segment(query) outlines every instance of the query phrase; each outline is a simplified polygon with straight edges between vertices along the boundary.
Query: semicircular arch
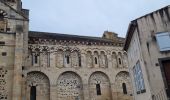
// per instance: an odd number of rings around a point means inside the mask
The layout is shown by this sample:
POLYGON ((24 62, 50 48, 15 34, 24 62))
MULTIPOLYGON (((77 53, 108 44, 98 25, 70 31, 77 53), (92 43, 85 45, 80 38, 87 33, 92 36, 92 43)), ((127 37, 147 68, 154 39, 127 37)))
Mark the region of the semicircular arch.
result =
POLYGON ((41 72, 37 71, 34 71, 27 73, 26 81, 27 85, 26 84, 27 88, 26 93, 27 94, 27 98, 29 98, 30 100, 31 96, 31 95, 35 95, 38 100, 50 100, 50 82, 48 76, 41 72), (32 88, 34 87, 35 88, 34 92, 32 92, 32 88))
POLYGON ((83 100, 84 96, 83 98, 83 86, 81 77, 76 73, 71 71, 67 71, 62 73, 61 73, 58 78, 57 83, 57 99, 60 100, 70 100, 71 97, 71 100, 83 100))
POLYGON ((90 96, 90 100, 112 100, 111 89, 110 90, 111 84, 109 78, 105 73, 98 71, 93 73, 92 73, 89 79, 89 88, 90 96))
POLYGON ((124 94, 125 93, 125 89, 127 94, 132 94, 132 89, 130 77, 129 72, 125 71, 119 71, 121 72, 117 73, 115 80, 117 92, 121 94, 124 94), (126 88, 123 87, 123 85, 127 85, 125 86, 126 88))

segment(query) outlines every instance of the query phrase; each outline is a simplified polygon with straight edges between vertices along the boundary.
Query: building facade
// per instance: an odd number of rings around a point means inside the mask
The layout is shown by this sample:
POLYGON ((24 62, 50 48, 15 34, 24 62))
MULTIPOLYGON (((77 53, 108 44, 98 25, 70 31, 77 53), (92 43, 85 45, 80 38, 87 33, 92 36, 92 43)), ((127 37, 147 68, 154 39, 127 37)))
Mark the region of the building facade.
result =
POLYGON ((130 23, 126 38, 126 41, 123 49, 127 51, 129 65, 130 73, 132 79, 134 95, 134 99, 137 100, 167 100, 170 96, 170 83, 169 79, 170 79, 169 75, 170 61, 170 51, 169 53, 170 47, 170 6, 168 6, 163 8, 146 15, 139 18, 135 20, 130 23))
POLYGON ((72 35, 68 35, 64 34, 43 32, 29 31, 29 11, 25 9, 22 9, 22 4, 20 0, 1 0, 0 3, 0 68, 0 100, 132 100, 132 89, 131 82, 128 70, 127 54, 122 50, 124 41, 124 39, 117 36, 117 34, 110 32, 105 32, 102 38, 98 37, 93 37, 72 35))

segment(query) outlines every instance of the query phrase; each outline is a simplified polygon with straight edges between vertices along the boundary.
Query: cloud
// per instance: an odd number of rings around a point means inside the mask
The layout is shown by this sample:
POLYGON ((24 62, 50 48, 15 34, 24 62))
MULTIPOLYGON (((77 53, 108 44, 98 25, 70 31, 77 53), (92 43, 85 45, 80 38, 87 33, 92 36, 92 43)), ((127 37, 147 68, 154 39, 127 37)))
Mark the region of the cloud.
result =
POLYGON ((124 37, 126 33, 129 22, 143 15, 151 12, 167 5, 170 4, 170 0, 47 0, 49 1, 41 0, 23 0, 23 4, 24 8, 30 9, 30 30, 44 31, 61 33, 70 34, 86 35, 91 36, 102 36, 102 33, 106 30, 117 32, 119 35, 124 37))

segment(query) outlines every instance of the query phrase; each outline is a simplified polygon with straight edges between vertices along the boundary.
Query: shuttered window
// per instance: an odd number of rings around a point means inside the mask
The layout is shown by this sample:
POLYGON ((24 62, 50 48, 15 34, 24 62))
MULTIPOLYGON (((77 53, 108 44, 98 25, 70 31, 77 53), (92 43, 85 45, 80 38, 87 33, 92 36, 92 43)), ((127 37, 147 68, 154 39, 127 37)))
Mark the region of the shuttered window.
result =
POLYGON ((156 36, 157 43, 159 47, 160 51, 166 51, 170 50, 170 32, 163 32, 161 33, 157 33, 156 36))

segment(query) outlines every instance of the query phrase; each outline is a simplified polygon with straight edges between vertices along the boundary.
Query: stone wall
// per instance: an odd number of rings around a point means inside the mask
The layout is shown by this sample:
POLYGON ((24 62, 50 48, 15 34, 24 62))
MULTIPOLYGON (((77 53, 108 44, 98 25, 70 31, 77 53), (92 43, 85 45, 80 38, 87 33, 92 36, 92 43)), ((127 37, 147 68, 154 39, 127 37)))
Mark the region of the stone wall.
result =
MULTIPOLYGON (((68 46, 62 45, 57 45, 50 44, 48 40, 45 41, 49 44, 43 43, 35 44, 29 44, 29 54, 27 62, 27 66, 25 66, 24 75, 26 77, 28 77, 28 73, 35 72, 40 72, 45 74, 49 78, 50 86, 50 100, 54 100, 57 98, 60 100, 117 100, 132 100, 132 90, 129 77, 127 66, 127 61, 126 52, 122 51, 122 47, 103 46, 97 45, 92 46, 84 45, 66 45, 68 46), (124 95, 122 85, 121 87, 122 82, 126 83, 128 93, 124 95), (97 94, 96 85, 100 85, 101 94, 97 94), (121 76, 119 72, 126 73, 121 76), (47 56, 41 56, 45 54, 47 56), (35 59, 37 60, 35 64, 35 59)), ((28 92, 25 94, 27 95, 30 93, 28 92)))
POLYGON ((165 51, 161 52, 159 48, 158 42, 155 35, 160 34, 166 32, 170 32, 170 7, 168 6, 158 10, 141 17, 131 22, 129 30, 128 33, 130 37, 127 38, 127 42, 128 46, 126 49, 127 49, 128 57, 130 72, 132 76, 133 83, 134 95, 136 100, 140 100, 147 99, 147 100, 151 99, 159 94, 166 100, 167 99, 165 91, 167 90, 165 77, 164 76, 163 67, 160 65, 162 64, 161 59, 165 59, 168 60, 170 56, 170 52, 169 51, 165 51), (144 83, 146 90, 144 93, 137 93, 134 78, 134 74, 133 69, 137 62, 140 62, 142 73, 144 79, 144 83))
POLYGON ((118 100, 118 94, 121 94, 122 100, 130 100, 133 98, 129 95, 133 93, 132 92, 127 85, 128 94, 122 94, 121 87, 117 85, 119 82, 116 78, 117 74, 122 71, 128 73, 126 57, 125 53, 122 49, 123 42, 123 38, 120 39, 122 43, 112 43, 115 45, 109 45, 109 43, 103 44, 99 42, 88 43, 87 41, 80 43, 81 42, 74 43, 62 41, 51 41, 51 39, 43 39, 39 38, 32 41, 28 36, 29 23, 28 20, 27 15, 24 15, 19 8, 23 8, 19 5, 20 0, 16 2, 6 2, 0 1, 0 14, 1 18, 0 27, 0 100, 29 100, 36 95, 37 100, 81 100, 118 100), (8 6, 13 5, 14 10, 8 6), (99 91, 99 93, 96 92, 99 91))
MULTIPOLYGON (((22 96, 22 84, 21 86, 22 80, 22 66, 24 66, 25 62, 26 61, 22 60, 26 58, 27 51, 28 47, 27 49, 28 29, 28 19, 23 15, 19 12, 15 11, 20 9, 13 9, 7 4, 3 2, 5 2, 6 1, 1 1, 0 4, 0 21, 1 19, 0 26, 0 68, 1 72, 0 79, 0 89, 1 93, 0 99, 3 100, 21 100, 22 96)), ((14 8, 18 7, 17 6, 16 2, 12 4, 15 6, 14 8)))

